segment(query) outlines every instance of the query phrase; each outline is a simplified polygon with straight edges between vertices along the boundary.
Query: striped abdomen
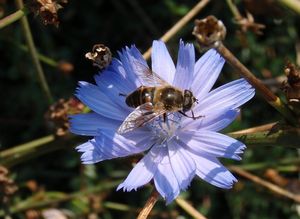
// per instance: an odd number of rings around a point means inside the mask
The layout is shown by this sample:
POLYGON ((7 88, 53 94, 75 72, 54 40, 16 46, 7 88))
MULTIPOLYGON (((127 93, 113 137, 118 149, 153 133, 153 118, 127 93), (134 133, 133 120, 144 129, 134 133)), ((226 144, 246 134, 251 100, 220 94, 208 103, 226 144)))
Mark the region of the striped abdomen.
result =
POLYGON ((130 107, 136 108, 137 107, 147 102, 151 102, 153 101, 153 97, 155 89, 155 87, 148 87, 142 86, 140 87, 126 97, 126 104, 130 107))

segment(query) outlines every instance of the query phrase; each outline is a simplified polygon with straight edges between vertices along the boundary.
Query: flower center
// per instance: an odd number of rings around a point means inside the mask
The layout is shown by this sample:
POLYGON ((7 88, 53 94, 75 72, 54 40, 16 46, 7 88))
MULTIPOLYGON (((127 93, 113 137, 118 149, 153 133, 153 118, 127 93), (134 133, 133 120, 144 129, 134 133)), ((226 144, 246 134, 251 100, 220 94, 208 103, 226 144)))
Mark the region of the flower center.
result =
POLYGON ((163 116, 160 116, 150 123, 147 124, 148 128, 150 129, 153 135, 153 137, 157 139, 159 144, 163 146, 166 146, 166 142, 177 136, 177 130, 180 129, 181 125, 181 117, 182 117, 179 113, 175 112, 176 113, 169 113, 165 118, 165 122, 163 116))

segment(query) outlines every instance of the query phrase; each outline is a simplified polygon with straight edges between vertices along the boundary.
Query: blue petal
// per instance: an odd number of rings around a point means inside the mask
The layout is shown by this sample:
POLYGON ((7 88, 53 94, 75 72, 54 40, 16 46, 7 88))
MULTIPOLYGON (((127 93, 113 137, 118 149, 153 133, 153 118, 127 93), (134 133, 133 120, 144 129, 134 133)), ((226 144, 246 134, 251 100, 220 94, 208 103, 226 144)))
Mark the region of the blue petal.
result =
POLYGON ((128 113, 115 103, 103 93, 100 91, 98 87, 92 84, 85 82, 79 82, 79 86, 77 90, 76 96, 86 105, 92 110, 97 113, 105 117, 117 120, 124 120, 126 117, 128 113))
POLYGON ((242 154, 246 146, 241 142, 228 136, 215 132, 205 130, 197 131, 188 131, 180 133, 179 138, 183 143, 184 141, 183 147, 187 146, 188 150, 200 156, 204 154, 208 154, 209 156, 230 158, 237 160, 241 160, 240 154, 242 154))
MULTIPOLYGON (((213 113, 208 113, 203 117, 195 120, 185 117, 182 118, 181 126, 182 126, 184 130, 197 130, 201 129, 202 130, 219 131, 223 129, 233 122, 239 114, 240 109, 232 109, 234 110, 229 110, 227 111, 221 110, 217 112, 214 111, 213 113)), ((197 116, 201 116, 199 115, 194 115, 197 116)))
POLYGON ((191 89, 195 97, 197 97, 199 101, 200 100, 209 92, 215 83, 220 73, 225 61, 216 51, 215 49, 212 49, 208 51, 196 62, 195 66, 194 79, 192 83, 191 89))
POLYGON ((85 114, 81 114, 71 115, 69 116, 70 126, 70 132, 75 133, 73 134, 92 136, 97 136, 99 133, 99 129, 104 130, 115 130, 120 126, 121 122, 116 120, 110 119, 106 117, 100 116, 99 114, 93 113, 89 113, 85 114))
POLYGON ((111 131, 103 131, 97 136, 93 139, 81 145, 76 148, 79 152, 83 153, 81 157, 83 163, 88 164, 99 162, 104 160, 127 156, 142 152, 146 150, 154 144, 153 140, 149 139, 146 131, 136 130, 125 137, 117 134, 111 131), (141 138, 142 135, 145 138, 141 138))
POLYGON ((141 159, 135 166, 129 174, 123 183, 122 183, 118 186, 117 190, 119 190, 123 188, 123 191, 128 191, 128 192, 134 189, 135 190, 139 187, 140 187, 148 183, 153 177, 157 169, 157 164, 154 162, 153 153, 149 153, 141 159))
POLYGON ((226 84, 222 86, 215 89, 209 93, 197 104, 193 110, 199 115, 204 115, 214 114, 215 111, 219 111, 223 110, 226 111, 231 109, 235 109, 251 99, 255 95, 255 91, 249 83, 244 79, 239 79, 226 84))
POLYGON ((192 82, 194 73, 195 57, 195 53, 193 44, 186 44, 185 46, 182 40, 180 40, 180 44, 176 69, 173 85, 182 89, 190 89, 192 82))
POLYGON ((142 55, 135 46, 131 46, 131 48, 126 47, 126 48, 122 50, 122 53, 119 53, 120 60, 125 70, 126 74, 126 79, 130 81, 134 82, 135 86, 138 87, 142 85, 140 78, 138 76, 139 67, 136 65, 139 63, 145 66, 147 66, 147 64, 142 55))
POLYGON ((157 74, 163 79, 170 84, 172 84, 175 73, 175 66, 169 53, 166 47, 164 42, 160 41, 153 41, 152 48, 151 58, 152 62, 152 70, 157 74))
POLYGON ((237 180, 217 159, 217 158, 209 156, 204 156, 195 155, 194 153, 190 153, 191 158, 194 159, 195 162, 197 166, 196 174, 201 178, 207 182, 215 186, 225 189, 230 189, 237 180))
POLYGON ((105 87, 112 85, 118 88, 120 92, 124 93, 128 93, 135 89, 136 89, 136 85, 131 81, 126 78, 128 73, 125 70, 122 64, 119 60, 115 59, 113 59, 112 63, 105 71, 101 72, 95 76, 95 80, 98 86, 101 84, 102 85, 104 84, 105 87))
POLYGON ((177 141, 173 140, 168 143, 169 154, 171 165, 181 190, 185 190, 190 184, 195 175, 196 167, 195 162, 191 159, 188 156, 184 148, 179 145, 178 145, 177 141))
POLYGON ((136 88, 128 89, 131 87, 129 83, 119 74, 114 72, 109 71, 105 71, 95 76, 95 80, 98 86, 99 91, 107 96, 107 98, 113 101, 116 105, 120 107, 128 114, 132 111, 132 108, 128 107, 125 102, 126 98, 122 95, 119 94, 122 94, 127 95, 132 92, 136 88))
POLYGON ((154 176, 154 183, 157 190, 166 201, 167 205, 171 202, 178 196, 180 192, 180 188, 177 180, 171 165, 170 162, 167 149, 166 147, 162 147, 158 156, 159 156, 161 160, 157 165, 157 170, 154 176))

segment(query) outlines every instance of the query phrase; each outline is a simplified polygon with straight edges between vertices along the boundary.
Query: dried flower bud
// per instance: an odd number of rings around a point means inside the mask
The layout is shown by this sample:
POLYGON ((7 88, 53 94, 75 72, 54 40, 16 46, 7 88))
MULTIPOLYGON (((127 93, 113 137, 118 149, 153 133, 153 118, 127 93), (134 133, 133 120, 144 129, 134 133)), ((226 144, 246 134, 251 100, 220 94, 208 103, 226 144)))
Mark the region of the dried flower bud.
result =
POLYGON ((205 18, 200 20, 195 20, 195 24, 194 29, 192 34, 195 36, 198 42, 201 47, 210 48, 214 48, 219 46, 222 40, 224 40, 226 35, 226 29, 222 21, 218 20, 215 16, 209 16, 205 18))
POLYGON ((40 15, 41 18, 44 25, 52 24, 56 26, 56 28, 59 24, 58 15, 58 10, 63 8, 61 5, 61 3, 66 4, 67 2, 67 0, 31 0, 30 7, 32 11, 33 11, 35 15, 40 15))
POLYGON ((5 167, 1 166, 0 167, 0 203, 6 203, 6 205, 8 201, 10 196, 12 196, 17 190, 18 189, 13 180, 9 178, 8 174, 9 174, 8 170, 5 167))
POLYGON ((285 92, 288 103, 294 106, 298 106, 299 110, 300 104, 300 69, 297 67, 292 63, 288 62, 284 70, 285 73, 287 77, 287 81, 284 82, 283 87, 284 92, 285 92))
POLYGON ((85 107, 79 100, 73 97, 68 100, 62 99, 61 99, 57 102, 55 104, 51 105, 47 113, 46 114, 46 118, 47 120, 52 122, 54 126, 55 130, 55 134, 58 136, 63 136, 67 134, 68 132, 69 126, 68 115, 73 114, 79 113, 83 112, 83 111, 85 107))
POLYGON ((101 70, 105 69, 111 62, 112 58, 112 56, 111 52, 109 48, 102 44, 97 44, 93 46, 92 52, 89 52, 85 54, 85 57, 93 62, 93 66, 96 66, 101 70))
POLYGON ((300 118, 300 69, 297 67, 292 63, 288 62, 285 67, 284 72, 287 77, 287 80, 282 83, 282 87, 281 87, 285 94, 288 104, 295 114, 300 118))

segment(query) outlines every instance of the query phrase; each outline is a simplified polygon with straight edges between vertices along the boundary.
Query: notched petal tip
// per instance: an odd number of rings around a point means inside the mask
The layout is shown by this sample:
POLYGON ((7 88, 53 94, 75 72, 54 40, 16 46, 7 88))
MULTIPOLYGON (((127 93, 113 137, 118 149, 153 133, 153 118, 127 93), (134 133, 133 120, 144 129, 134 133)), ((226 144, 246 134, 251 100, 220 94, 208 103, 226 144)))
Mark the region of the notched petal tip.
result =
POLYGON ((178 56, 177 61, 176 70, 173 82, 173 85, 182 89, 190 89, 192 84, 194 72, 195 58, 195 51, 193 45, 188 43, 186 45, 181 39, 180 42, 178 56))
POLYGON ((156 41, 153 41, 152 48, 151 56, 152 66, 152 70, 157 74, 163 79, 170 84, 172 84, 174 77, 175 71, 176 71, 174 63, 164 42, 160 40, 156 41))

